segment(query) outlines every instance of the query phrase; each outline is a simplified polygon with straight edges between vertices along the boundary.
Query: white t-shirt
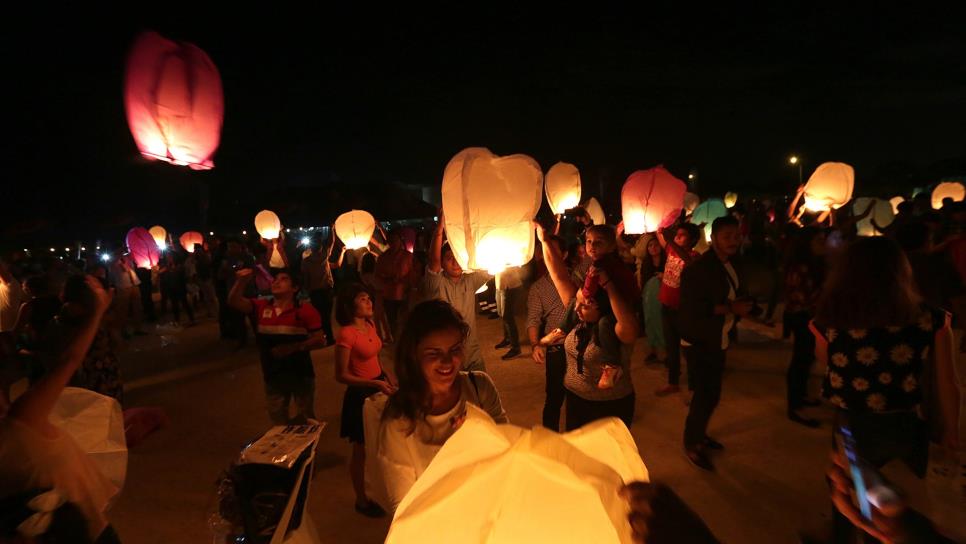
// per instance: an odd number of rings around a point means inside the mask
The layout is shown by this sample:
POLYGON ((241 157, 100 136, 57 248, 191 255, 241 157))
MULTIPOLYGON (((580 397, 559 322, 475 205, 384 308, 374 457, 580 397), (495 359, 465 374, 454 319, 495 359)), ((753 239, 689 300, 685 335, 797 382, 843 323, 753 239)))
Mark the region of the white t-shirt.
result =
MULTIPOLYGON (((728 300, 733 302, 736 298, 736 292, 735 290, 738 285, 738 280, 736 272, 730 262, 725 262, 724 267, 726 272, 730 277, 729 282, 729 289, 728 300)), ((730 340, 729 333, 735 324, 735 315, 729 312, 725 316, 724 325, 722 331, 722 349, 725 350, 729 347, 730 340)))
POLYGON ((0 332, 5 332, 12 331, 16 323, 20 307, 26 298, 19 282, 14 281, 10 283, 0 283, 0 332))

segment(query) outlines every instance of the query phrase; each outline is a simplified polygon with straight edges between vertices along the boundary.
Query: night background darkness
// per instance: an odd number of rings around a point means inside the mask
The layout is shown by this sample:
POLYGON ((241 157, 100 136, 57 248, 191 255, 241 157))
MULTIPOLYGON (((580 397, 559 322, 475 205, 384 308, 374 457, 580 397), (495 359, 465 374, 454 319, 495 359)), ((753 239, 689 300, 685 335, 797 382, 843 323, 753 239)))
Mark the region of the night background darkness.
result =
POLYGON ((68 15, 8 21, 2 51, 8 90, 3 214, 0 237, 5 248, 120 238, 130 226, 161 224, 174 231, 252 229, 252 216, 263 207, 276 210, 288 226, 324 225, 349 208, 366 208, 382 220, 410 217, 426 210, 392 184, 439 186, 446 161, 466 146, 484 146, 499 154, 526 153, 547 169, 559 160, 575 163, 581 171, 585 196, 601 196, 608 213, 619 213, 619 188, 631 171, 663 164, 681 179, 696 171, 699 195, 721 197, 725 191, 779 195, 794 191, 799 172, 786 162, 792 153, 803 157, 805 179, 821 161, 845 161, 856 168, 856 195, 888 196, 966 173, 966 29, 960 12, 867 9, 846 14, 834 9, 739 11, 719 7, 615 13, 509 11, 481 6, 475 14, 386 12, 373 3, 368 13, 346 14, 292 10, 233 19, 216 12, 186 16, 94 17, 91 24, 68 15), (225 122, 214 171, 198 172, 140 158, 126 124, 122 95, 125 57, 138 32, 154 29, 169 38, 192 42, 206 51, 220 70, 225 94, 225 122), (201 225, 200 202, 208 191, 208 226, 201 225))

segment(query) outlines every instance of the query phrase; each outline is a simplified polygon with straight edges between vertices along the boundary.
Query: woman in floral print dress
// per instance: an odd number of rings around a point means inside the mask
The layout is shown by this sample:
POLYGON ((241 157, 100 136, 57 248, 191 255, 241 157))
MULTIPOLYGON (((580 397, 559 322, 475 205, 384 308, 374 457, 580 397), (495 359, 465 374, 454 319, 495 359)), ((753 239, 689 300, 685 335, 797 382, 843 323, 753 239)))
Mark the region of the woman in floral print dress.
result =
POLYGON ((953 366, 952 334, 949 313, 925 306, 917 290, 907 258, 895 242, 885 238, 865 238, 852 243, 835 265, 823 290, 812 326, 817 342, 817 354, 828 363, 822 392, 838 410, 838 420, 849 424, 855 437, 859 454, 874 466, 879 467, 894 459, 902 459, 918 477, 924 477, 928 458, 928 430, 918 411, 923 400, 922 381, 927 365, 933 365, 931 375, 935 377, 943 445, 954 450, 958 448, 959 393, 953 366))

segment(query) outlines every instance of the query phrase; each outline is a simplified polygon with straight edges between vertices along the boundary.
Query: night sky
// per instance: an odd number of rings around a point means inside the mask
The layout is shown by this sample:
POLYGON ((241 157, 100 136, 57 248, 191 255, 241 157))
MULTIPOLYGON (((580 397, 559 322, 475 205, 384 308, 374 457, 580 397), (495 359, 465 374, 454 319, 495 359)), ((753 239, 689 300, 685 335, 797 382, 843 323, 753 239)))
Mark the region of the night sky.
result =
POLYGON ((832 10, 744 12, 721 8, 672 12, 650 8, 640 13, 522 13, 480 6, 476 14, 380 13, 374 3, 367 14, 281 12, 241 17, 215 13, 178 17, 162 14, 88 23, 67 16, 23 21, 2 38, 8 85, 17 97, 6 104, 11 140, 5 147, 3 237, 52 242, 121 231, 135 224, 200 228, 199 193, 208 186, 210 228, 244 226, 261 207, 293 208, 298 220, 322 225, 336 209, 368 204, 350 195, 352 184, 380 187, 389 182, 438 185, 447 159, 466 146, 486 146, 497 154, 527 153, 547 168, 561 159, 580 167, 587 196, 604 192, 604 204, 614 213, 620 185, 631 171, 662 163, 681 178, 696 170, 702 196, 720 196, 726 190, 780 194, 793 190, 798 174, 786 161, 793 152, 805 159, 805 178, 820 161, 845 161, 857 167, 856 193, 889 196, 903 186, 927 185, 945 176, 966 175, 966 35, 960 14, 868 11, 841 13, 832 10), (221 71, 226 101, 225 124, 214 171, 196 172, 140 159, 127 127, 121 98, 126 51, 140 31, 149 29, 199 45, 221 71), (308 193, 326 202, 318 208, 290 203, 308 193))

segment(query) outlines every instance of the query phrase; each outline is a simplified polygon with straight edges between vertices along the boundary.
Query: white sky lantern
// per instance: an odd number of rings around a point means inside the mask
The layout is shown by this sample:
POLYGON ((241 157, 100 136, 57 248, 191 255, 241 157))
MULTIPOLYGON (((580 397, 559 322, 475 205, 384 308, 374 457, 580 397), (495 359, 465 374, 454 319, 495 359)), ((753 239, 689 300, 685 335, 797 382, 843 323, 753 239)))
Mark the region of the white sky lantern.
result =
POLYGON ((724 205, 729 209, 736 205, 738 199, 738 195, 734 192, 729 192, 725 194, 723 201, 724 205))
POLYGON ((359 249, 368 246, 375 229, 376 223, 374 218, 370 213, 360 210, 354 210, 341 214, 335 222, 335 230, 337 235, 343 242, 347 249, 352 250, 359 249))
POLYGON ((599 544, 631 544, 632 534, 627 518, 627 504, 618 494, 624 483, 649 480, 647 469, 627 428, 616 418, 599 420, 570 433, 559 434, 538 426, 528 430, 510 425, 496 425, 476 407, 468 405, 468 415, 464 424, 444 445, 398 506, 386 540, 386 544, 420 544, 428 541, 461 544, 501 544, 539 542, 581 542, 599 544))
POLYGON ((894 215, 899 213, 899 205, 905 201, 905 198, 901 196, 896 196, 889 200, 889 202, 892 207, 894 215))
POLYGON ((270 240, 278 238, 281 228, 281 224, 277 215, 273 212, 269 210, 261 210, 255 217, 254 222, 256 230, 263 239, 270 240))
POLYGON ((848 164, 836 162, 827 162, 820 165, 810 177, 804 187, 804 207, 811 212, 823 212, 839 208, 851 200, 854 186, 854 169, 848 164))
POLYGON ((941 209, 943 199, 947 198, 951 198, 955 201, 963 201, 966 196, 966 189, 960 182, 940 182, 935 188, 932 193, 931 200, 931 204, 934 209, 941 209))
POLYGON ((166 249, 166 241, 167 233, 165 229, 159 225, 151 227, 148 231, 154 240, 160 250, 166 249))
POLYGON ((714 220, 728 215, 726 204, 721 199, 708 199, 697 206, 689 219, 689 222, 698 225, 705 222, 704 231, 706 241, 710 241, 712 225, 714 220))
POLYGON ((579 172, 575 165, 563 162, 558 162, 546 173, 545 186, 547 200, 553 213, 559 215, 570 209, 579 205, 581 196, 581 181, 579 172))
POLYGON ((689 214, 693 213, 694 211, 700 203, 700 198, 697 194, 689 192, 685 192, 682 200, 685 211, 689 214))
POLYGON ((646 232, 654 232, 670 223, 680 212, 686 191, 686 186, 683 181, 675 177, 661 165, 650 169, 635 171, 626 179, 621 192, 622 214, 626 234, 642 234, 646 232))
POLYGON ((455 155, 449 162, 444 171, 442 186, 442 201, 447 239, 457 261, 465 270, 485 270, 494 274, 508 267, 525 265, 532 258, 535 242, 531 222, 538 212, 543 197, 543 176, 541 168, 532 158, 521 154, 499 157, 484 148, 467 148, 455 155))
MULTIPOLYGON (((857 232, 859 236, 876 236, 880 235, 875 229, 872 224, 873 217, 879 227, 884 228, 891 224, 895 217, 892 204, 888 201, 878 199, 871 214, 856 224, 857 232)), ((852 214, 858 215, 864 212, 873 199, 868 197, 860 197, 855 199, 852 205, 852 214)))
POLYGON ((597 199, 592 196, 585 204, 584 206, 594 225, 602 225, 606 224, 606 215, 602 207, 597 199))

